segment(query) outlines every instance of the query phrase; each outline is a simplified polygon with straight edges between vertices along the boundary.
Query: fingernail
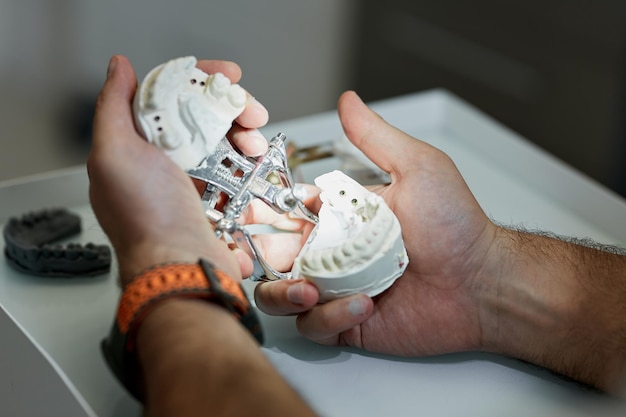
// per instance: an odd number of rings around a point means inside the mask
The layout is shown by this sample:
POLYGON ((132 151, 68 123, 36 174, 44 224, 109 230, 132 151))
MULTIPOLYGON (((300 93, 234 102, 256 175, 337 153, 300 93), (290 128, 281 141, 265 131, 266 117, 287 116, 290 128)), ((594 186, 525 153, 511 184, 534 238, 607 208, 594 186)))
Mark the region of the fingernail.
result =
POLYGON ((304 303, 304 293, 305 289, 304 284, 298 283, 300 284, 295 284, 290 286, 287 291, 287 297, 289 301, 295 304, 299 304, 300 305, 304 303))
POLYGON ((358 297, 350 301, 348 308, 349 311, 352 316, 360 316, 364 314, 367 310, 367 304, 366 300, 362 297, 358 297))
POLYGON ((253 143, 249 144, 255 151, 256 155, 248 155, 251 156, 257 156, 261 155, 265 153, 267 149, 267 139, 263 135, 258 129, 254 129, 246 132, 248 139, 253 141, 253 143))
POLYGON ((109 78, 113 73, 117 64, 117 60, 115 56, 113 56, 110 60, 108 65, 107 72, 107 78, 109 78))
POLYGON ((248 104, 249 106, 253 106, 266 111, 266 109, 264 105, 260 102, 253 96, 250 95, 248 98, 248 104))
POLYGON ((256 140, 258 139, 267 142, 267 141, 263 134, 257 129, 251 129, 246 132, 249 136, 256 140))
POLYGON ((261 126, 266 124, 269 120, 269 113, 265 106, 258 101, 254 97, 250 97, 247 104, 246 112, 249 116, 252 115, 256 121, 255 123, 260 123, 256 126, 261 126))

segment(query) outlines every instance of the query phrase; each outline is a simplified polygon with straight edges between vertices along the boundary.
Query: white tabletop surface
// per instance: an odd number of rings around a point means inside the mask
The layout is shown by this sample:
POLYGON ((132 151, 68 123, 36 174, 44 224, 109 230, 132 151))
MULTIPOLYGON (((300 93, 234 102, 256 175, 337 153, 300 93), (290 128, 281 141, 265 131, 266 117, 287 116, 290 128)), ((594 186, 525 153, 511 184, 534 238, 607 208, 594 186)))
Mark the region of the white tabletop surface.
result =
MULTIPOLYGON (((475 352, 411 359, 377 355, 353 349, 318 346, 298 335, 292 318, 261 316, 267 340, 262 349, 285 377, 323 416, 468 416, 586 415, 592 406, 596 415, 606 399, 547 371, 510 358, 475 352)), ((4 259, 0 264, 0 416, 140 416, 141 407, 124 392, 105 366, 99 350, 99 342, 109 331, 119 293, 114 272, 96 278, 48 279, 23 275, 11 269, 4 259)), ((443 90, 436 90, 375 103, 373 107, 394 125, 443 149, 453 158, 485 211, 498 222, 551 231, 559 234, 587 237, 606 243, 626 246, 626 202, 443 90)), ((34 177, 0 183, 0 225, 9 218, 46 207, 64 206, 82 216, 83 232, 72 241, 107 243, 90 209, 87 197, 88 184, 84 166, 34 177)), ((339 140, 343 136, 335 113, 327 113, 267 126, 263 131, 269 137, 281 130, 299 146, 339 140)), ((317 170, 333 169, 336 159, 317 166, 317 170)), ((253 283, 246 283, 246 288, 252 291, 253 283)))

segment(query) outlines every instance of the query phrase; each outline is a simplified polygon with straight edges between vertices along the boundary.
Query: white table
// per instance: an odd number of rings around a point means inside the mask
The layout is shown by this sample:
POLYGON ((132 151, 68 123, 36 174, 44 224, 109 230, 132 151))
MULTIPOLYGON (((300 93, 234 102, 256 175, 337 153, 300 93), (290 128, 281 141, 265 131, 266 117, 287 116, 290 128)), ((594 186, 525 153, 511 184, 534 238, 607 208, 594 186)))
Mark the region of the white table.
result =
MULTIPOLYGON (((377 355, 351 349, 318 346, 298 336, 293 319, 261 315, 267 338, 263 350, 283 374, 323 416, 406 416, 423 415, 444 416, 583 415, 598 402, 598 396, 549 372, 509 358, 480 353, 463 353, 430 358, 406 359, 377 355)), ((0 416, 140 416, 141 409, 116 382, 100 357, 99 342, 109 332, 119 292, 114 272, 97 278, 49 279, 28 276, 15 272, 3 258, 0 263, 0 416)), ((626 245, 626 202, 443 90, 434 90, 372 104, 392 124, 446 151, 455 161, 486 212, 500 222, 595 239, 604 243, 626 245)), ((10 217, 46 207, 64 206, 82 216, 84 232, 73 241, 107 243, 90 209, 87 194, 88 181, 84 167, 76 168, 0 184, 0 224, 10 217)), ((269 137, 280 131, 301 146, 338 139, 342 136, 336 113, 326 113, 268 126, 263 131, 269 137)))

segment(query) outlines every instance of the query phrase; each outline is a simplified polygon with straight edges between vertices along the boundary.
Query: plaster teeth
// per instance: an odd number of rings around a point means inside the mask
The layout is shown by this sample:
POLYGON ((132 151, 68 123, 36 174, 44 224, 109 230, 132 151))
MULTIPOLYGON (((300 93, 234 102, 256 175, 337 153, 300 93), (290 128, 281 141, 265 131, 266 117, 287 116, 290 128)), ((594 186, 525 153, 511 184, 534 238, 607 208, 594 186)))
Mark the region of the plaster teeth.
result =
POLYGON ((208 78, 208 82, 209 86, 208 91, 214 98, 218 99, 227 94, 228 90, 231 85, 230 81, 223 75, 220 73, 216 73, 208 78))
POLYGON ((367 223, 364 229, 358 234, 344 243, 336 247, 317 250, 310 250, 302 254, 303 267, 302 272, 311 274, 329 272, 333 272, 352 267, 359 262, 364 262, 373 254, 380 250, 386 241, 382 238, 378 238, 383 230, 391 226, 393 219, 393 214, 389 209, 385 207, 386 210, 381 209, 379 215, 376 210, 369 214, 375 217, 365 219, 367 223), (318 256, 321 260, 321 266, 319 262, 309 262, 309 258, 317 258, 318 256))
POLYGON ((229 93, 229 98, 230 102, 233 106, 238 107, 245 106, 247 99, 247 95, 244 89, 237 85, 233 85, 229 93))
POLYGON ((366 242, 362 239, 352 242, 352 244, 354 248, 357 252, 364 251, 366 248, 366 242))
POLYGON ((332 253, 332 257, 334 265, 338 266, 340 268, 345 267, 347 264, 346 260, 349 259, 349 256, 346 256, 345 252, 343 251, 343 247, 341 247, 337 250, 333 250, 332 253))
POLYGON ((317 178, 315 182, 322 189, 321 198, 323 203, 319 218, 319 222, 295 261, 292 273, 294 277, 302 276, 314 283, 320 291, 321 302, 355 293, 363 292, 371 296, 378 294, 390 286, 404 271, 408 263, 408 259, 401 235, 400 225, 396 217, 380 196, 368 191, 346 175, 339 171, 333 171, 317 178))
POLYGON ((182 140, 174 135, 168 132, 160 134, 158 142, 163 149, 170 150, 174 150, 182 145, 182 140))
POLYGON ((345 257, 349 257, 353 255, 355 252, 355 251, 352 245, 344 245, 340 247, 341 252, 343 253, 345 257))
POLYGON ((231 127, 233 122, 244 110, 247 98, 245 90, 236 84, 232 84, 226 76, 220 73, 208 75, 195 67, 197 60, 193 57, 182 57, 167 62, 151 70, 140 85, 134 100, 134 110, 137 127, 148 141, 163 149, 166 154, 185 171, 197 167, 199 163, 214 152, 218 143, 222 140, 231 127))

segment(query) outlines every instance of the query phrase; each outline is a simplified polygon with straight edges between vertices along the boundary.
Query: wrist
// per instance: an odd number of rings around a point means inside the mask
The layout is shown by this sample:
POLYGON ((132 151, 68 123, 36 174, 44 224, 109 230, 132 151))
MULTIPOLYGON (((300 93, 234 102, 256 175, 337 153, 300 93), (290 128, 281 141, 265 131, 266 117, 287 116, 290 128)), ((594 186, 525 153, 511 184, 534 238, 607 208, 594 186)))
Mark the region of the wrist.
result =
POLYGON ((241 377, 247 366, 251 372, 258 363, 254 361, 260 353, 258 346, 251 337, 227 311, 216 305, 188 299, 172 299, 159 304, 143 322, 137 334, 137 355, 143 378, 145 404, 148 408, 157 401, 160 405, 160 411, 167 415, 166 410, 180 412, 189 402, 194 403, 206 401, 201 396, 209 392, 218 392, 221 386, 237 386, 236 381, 231 384, 230 379, 241 377), (196 393, 200 397, 194 398, 196 393))
MULTIPOLYGON (((535 361, 540 352, 533 352, 532 346, 540 351, 552 339, 560 340, 563 324, 571 322, 578 313, 580 307, 577 295, 578 289, 576 283, 566 278, 569 274, 562 270, 557 274, 556 270, 566 266, 556 264, 561 262, 560 254, 547 252, 544 243, 537 241, 538 236, 500 227, 492 255, 491 279, 489 291, 483 291, 481 304, 486 312, 483 329, 485 348, 487 350, 535 361)), ((564 265, 569 263, 563 260, 564 265)))
POLYGON ((118 271, 122 287, 125 288, 138 276, 158 265, 172 264, 197 263, 198 259, 208 259, 218 268, 237 281, 241 281, 241 274, 225 242, 215 239, 215 241, 190 243, 183 245, 171 245, 155 244, 150 242, 144 243, 137 243, 130 247, 120 251, 116 251, 116 257, 118 261, 118 271))
POLYGON ((178 298, 195 299, 218 306, 237 318, 241 325, 247 329, 258 341, 262 343, 262 333, 258 319, 241 286, 222 271, 216 269, 207 261, 202 259, 194 263, 176 263, 157 266, 145 272, 128 284, 123 293, 118 306, 116 318, 109 335, 101 344, 105 358, 111 369, 132 395, 139 399, 143 397, 141 382, 142 374, 138 366, 136 346, 138 332, 147 318, 162 304, 178 298))
POLYGON ((138 334, 137 349, 145 383, 146 415, 153 417, 173 415, 253 415, 290 415, 313 416, 312 411, 281 377, 268 360, 250 335, 224 310, 214 305, 186 299, 173 299, 159 305, 144 322, 138 334))
POLYGON ((577 380, 611 392, 620 373, 625 372, 623 352, 626 347, 626 339, 623 335, 626 312, 624 285, 616 285, 626 269, 625 258, 615 259, 614 255, 544 235, 500 228, 491 256, 490 283, 481 294, 481 306, 484 350, 519 358, 547 368, 577 380), (600 277, 613 278, 612 282, 601 282, 600 277))
MULTIPOLYGON (((223 369, 233 368, 235 362, 247 362, 246 358, 260 352, 258 344, 249 332, 225 309, 215 304, 196 299, 174 298, 160 303, 143 322, 137 333, 137 351, 139 361, 145 371, 151 372, 148 368, 153 366, 156 368, 169 366, 167 360, 177 358, 170 363, 172 368, 179 368, 187 359, 198 362, 199 357, 209 362, 228 363, 223 369), (231 347, 237 345, 237 350, 231 347)), ((215 372, 223 370, 216 367, 215 372)))
POLYGON ((149 245, 142 246, 138 245, 134 248, 115 255, 118 260, 118 272, 122 288, 125 288, 133 282, 136 277, 140 276, 145 272, 159 265, 182 263, 195 263, 200 257, 183 250, 168 247, 149 245))

